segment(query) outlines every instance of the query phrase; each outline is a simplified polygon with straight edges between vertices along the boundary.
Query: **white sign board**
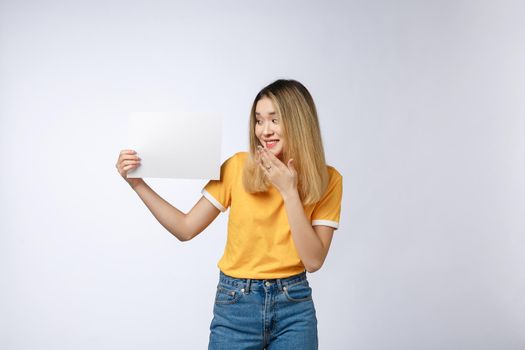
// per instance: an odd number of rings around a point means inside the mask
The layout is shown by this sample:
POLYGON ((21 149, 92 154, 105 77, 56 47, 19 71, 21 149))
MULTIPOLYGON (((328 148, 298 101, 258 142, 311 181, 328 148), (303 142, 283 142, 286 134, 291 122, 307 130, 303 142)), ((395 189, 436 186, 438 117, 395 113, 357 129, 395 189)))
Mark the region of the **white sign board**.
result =
POLYGON ((173 178, 196 179, 220 179, 221 138, 222 126, 221 118, 215 115, 178 112, 169 113, 147 112, 130 113, 129 120, 129 148, 135 150, 141 159, 141 165, 133 171, 128 172, 128 178, 173 178))

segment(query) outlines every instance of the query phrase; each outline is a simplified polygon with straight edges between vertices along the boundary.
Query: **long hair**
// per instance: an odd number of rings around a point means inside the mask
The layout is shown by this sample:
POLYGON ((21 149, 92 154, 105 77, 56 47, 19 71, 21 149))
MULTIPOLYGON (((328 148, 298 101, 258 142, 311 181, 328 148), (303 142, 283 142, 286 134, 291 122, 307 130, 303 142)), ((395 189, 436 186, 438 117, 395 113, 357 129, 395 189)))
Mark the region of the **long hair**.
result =
POLYGON ((294 166, 298 175, 298 191, 303 205, 309 205, 319 201, 326 190, 329 179, 316 109, 313 99, 307 89, 298 81, 280 79, 265 87, 256 95, 251 109, 249 127, 249 156, 245 164, 243 172, 243 184, 246 191, 250 193, 265 192, 270 184, 258 164, 257 147, 260 143, 255 134, 256 118, 255 114, 257 102, 266 97, 272 101, 282 122, 283 132, 285 143, 282 160, 286 165, 289 159, 294 159, 294 166))

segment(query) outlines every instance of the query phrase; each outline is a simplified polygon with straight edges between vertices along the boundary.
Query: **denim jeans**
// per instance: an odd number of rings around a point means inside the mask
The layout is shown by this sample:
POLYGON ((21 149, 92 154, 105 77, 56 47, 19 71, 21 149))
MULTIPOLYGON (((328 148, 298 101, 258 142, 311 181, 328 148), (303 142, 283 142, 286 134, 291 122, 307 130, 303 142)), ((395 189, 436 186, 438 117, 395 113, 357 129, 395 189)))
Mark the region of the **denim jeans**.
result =
POLYGON ((228 276, 220 272, 213 312, 214 316, 210 326, 209 350, 234 350, 238 349, 249 350, 281 350, 285 349, 302 350, 318 349, 316 312, 312 298, 312 292, 307 280, 305 272, 287 278, 262 280, 252 279, 239 279, 228 276))

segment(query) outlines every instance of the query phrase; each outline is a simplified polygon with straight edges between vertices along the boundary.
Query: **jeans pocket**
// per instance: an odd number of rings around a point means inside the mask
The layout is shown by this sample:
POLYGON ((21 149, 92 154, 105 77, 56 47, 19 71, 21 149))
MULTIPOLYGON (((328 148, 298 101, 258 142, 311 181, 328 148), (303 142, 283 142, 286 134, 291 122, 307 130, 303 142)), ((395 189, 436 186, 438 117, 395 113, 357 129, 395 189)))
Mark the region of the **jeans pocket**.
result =
POLYGON ((226 287, 223 285, 218 285, 215 300, 216 305, 217 304, 233 304, 239 301, 243 294, 241 291, 232 286, 230 287, 226 287))
POLYGON ((307 281, 303 281, 301 282, 283 287, 284 294, 289 301, 298 302, 307 301, 312 300, 312 291, 307 281))

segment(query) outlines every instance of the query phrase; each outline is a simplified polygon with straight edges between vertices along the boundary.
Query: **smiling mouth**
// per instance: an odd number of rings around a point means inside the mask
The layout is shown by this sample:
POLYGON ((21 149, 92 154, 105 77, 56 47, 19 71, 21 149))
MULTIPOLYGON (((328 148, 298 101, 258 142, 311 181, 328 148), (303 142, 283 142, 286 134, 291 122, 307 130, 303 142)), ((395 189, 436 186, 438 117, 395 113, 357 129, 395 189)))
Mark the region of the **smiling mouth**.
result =
POLYGON ((279 141, 280 140, 268 140, 270 141, 265 141, 266 148, 268 149, 272 149, 279 141))

